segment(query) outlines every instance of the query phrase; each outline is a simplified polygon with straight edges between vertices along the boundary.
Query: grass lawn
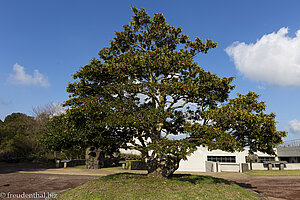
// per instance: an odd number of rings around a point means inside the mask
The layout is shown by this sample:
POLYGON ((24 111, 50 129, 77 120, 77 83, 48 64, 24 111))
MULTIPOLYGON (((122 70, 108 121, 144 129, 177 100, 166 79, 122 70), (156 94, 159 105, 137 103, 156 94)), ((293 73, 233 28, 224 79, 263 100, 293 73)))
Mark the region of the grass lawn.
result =
POLYGON ((271 171, 267 170, 250 170, 252 171, 245 172, 245 174, 252 175, 300 175, 300 170, 269 170, 271 171))
POLYGON ((170 178, 166 179, 154 178, 150 178, 145 175, 125 173, 121 174, 109 175, 88 182, 76 188, 65 191, 58 196, 58 199, 68 200, 73 199, 84 200, 89 199, 100 200, 131 199, 129 200, 142 199, 188 199, 188 200, 192 199, 227 200, 238 199, 242 200, 245 199, 250 200, 259 199, 259 197, 235 184, 222 179, 208 176, 190 175, 185 175, 177 174, 170 178))

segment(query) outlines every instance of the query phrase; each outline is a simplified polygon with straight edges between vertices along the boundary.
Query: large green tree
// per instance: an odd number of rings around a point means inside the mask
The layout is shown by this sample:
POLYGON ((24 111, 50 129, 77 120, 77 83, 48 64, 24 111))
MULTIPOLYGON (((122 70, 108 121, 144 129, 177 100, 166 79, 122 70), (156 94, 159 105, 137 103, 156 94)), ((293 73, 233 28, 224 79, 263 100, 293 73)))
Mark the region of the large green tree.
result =
POLYGON ((138 9, 134 7, 132 20, 128 25, 124 25, 122 31, 118 31, 109 46, 99 51, 99 58, 93 58, 88 65, 81 68, 73 77, 76 81, 68 85, 67 91, 71 93, 70 98, 65 104, 71 108, 66 114, 75 118, 79 116, 84 117, 83 123, 89 132, 97 133, 104 144, 108 141, 117 141, 120 147, 140 150, 147 161, 149 176, 170 176, 178 167, 179 161, 194 151, 198 145, 206 145, 210 149, 220 149, 228 151, 241 150, 247 145, 254 151, 258 150, 269 153, 274 153, 273 149, 281 140, 286 133, 277 131, 275 125, 275 114, 264 114, 265 102, 258 102, 258 96, 254 93, 249 93, 228 101, 230 91, 235 87, 231 83, 234 77, 222 78, 201 68, 194 60, 195 56, 200 53, 206 54, 210 50, 218 45, 208 38, 205 42, 198 37, 193 41, 179 29, 167 23, 162 13, 157 13, 151 18, 144 9, 138 9), (170 138, 179 134, 186 134, 186 138, 178 140, 170 138))

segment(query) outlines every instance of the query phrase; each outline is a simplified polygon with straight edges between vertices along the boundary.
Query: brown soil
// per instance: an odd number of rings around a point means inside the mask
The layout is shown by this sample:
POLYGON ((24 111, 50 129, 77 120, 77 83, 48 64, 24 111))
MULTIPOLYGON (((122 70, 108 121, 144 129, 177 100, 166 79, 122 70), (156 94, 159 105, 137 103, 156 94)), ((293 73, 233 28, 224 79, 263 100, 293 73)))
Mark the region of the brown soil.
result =
POLYGON ((46 165, 27 163, 8 163, 0 162, 0 199, 21 199, 22 196, 16 196, 16 198, 10 198, 14 196, 7 197, 10 194, 29 194, 36 195, 31 198, 25 198, 28 199, 37 199, 38 196, 42 197, 41 199, 45 199, 42 195, 45 193, 46 198, 48 196, 48 192, 50 193, 57 194, 57 192, 70 188, 73 188, 83 184, 88 181, 98 178, 102 176, 110 174, 115 173, 114 171, 102 170, 93 170, 75 169, 65 168, 67 169, 59 168, 60 169, 51 168, 46 165))
POLYGON ((283 176, 285 175, 275 176, 249 175, 241 173, 230 173, 223 172, 221 173, 194 173, 192 174, 207 175, 225 179, 233 182, 247 189, 255 192, 270 199, 275 200, 283 199, 284 200, 300 200, 300 176, 295 175, 293 176, 283 176))
POLYGON ((233 181, 234 182, 243 187, 265 195, 265 196, 272 197, 276 199, 280 199, 293 200, 300 199, 300 177, 296 178, 288 178, 280 177, 276 176, 271 178, 269 177, 265 177, 255 176, 255 177, 244 179, 232 179, 233 181))
MULTIPOLYGON (((4 163, 0 162, 0 200, 10 192, 10 194, 34 194, 36 193, 40 195, 47 194, 51 192, 55 194, 60 191, 70 188, 73 188, 83 184, 88 181, 105 175, 124 172, 121 170, 91 170, 66 168, 66 169, 61 168, 57 169, 44 165, 28 163, 4 163)), ((194 173, 192 174, 208 175, 229 180, 247 189, 268 197, 273 200, 278 199, 295 200, 300 199, 300 176, 267 176, 249 175, 238 173, 227 173, 224 172, 220 173, 194 173)), ((145 173, 145 171, 137 171, 139 172, 130 171, 136 173, 145 173)), ((8 198, 11 199, 21 199, 19 198, 8 198)))

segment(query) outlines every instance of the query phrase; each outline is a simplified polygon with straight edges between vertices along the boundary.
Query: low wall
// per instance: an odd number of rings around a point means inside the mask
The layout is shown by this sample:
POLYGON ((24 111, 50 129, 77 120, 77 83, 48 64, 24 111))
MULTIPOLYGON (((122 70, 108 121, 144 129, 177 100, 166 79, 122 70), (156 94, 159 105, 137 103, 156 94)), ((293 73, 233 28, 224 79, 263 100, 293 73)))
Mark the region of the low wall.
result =
MULTIPOLYGON (((252 163, 252 170, 268 170, 268 164, 260 163, 252 163)), ((273 170, 279 170, 279 164, 273 164, 272 169, 273 170)), ((249 165, 251 165, 250 163, 249 165)))
POLYGON ((237 163, 223 163, 207 161, 205 162, 206 172, 241 172, 248 171, 249 167, 248 168, 248 164, 244 163, 241 164, 237 163))
MULTIPOLYGON (((85 165, 85 160, 71 160, 67 162, 66 167, 72 167, 80 165, 85 165)), ((66 160, 56 160, 56 168, 60 168, 64 167, 64 163, 66 162, 62 162, 66 160)))
MULTIPOLYGON (((221 163, 215 162, 207 161, 205 162, 206 172, 244 172, 249 170, 250 169, 251 169, 250 165, 251 165, 250 163, 240 163, 242 164, 236 163, 221 163)), ((300 163, 288 163, 284 165, 284 170, 300 170, 300 163)), ((268 170, 268 165, 263 163, 252 163, 252 169, 253 170, 268 170)), ((272 170, 279 170, 279 164, 273 164, 272 170)))
POLYGON ((300 163, 288 163, 286 164, 284 169, 291 170, 299 170, 300 168, 300 163))
MULTIPOLYGON (((300 163, 288 163, 284 165, 284 170, 299 170, 300 168, 300 163)), ((268 170, 267 164, 259 163, 252 163, 252 169, 255 170, 268 170)), ((277 164, 273 165, 272 170, 279 170, 279 165, 277 164)))
POLYGON ((250 163, 250 167, 252 164, 252 170, 268 170, 268 168, 266 164, 265 167, 263 163, 252 163, 251 165, 250 163))
POLYGON ((217 169, 216 162, 207 161, 205 162, 206 168, 206 172, 217 172, 217 169))
POLYGON ((223 172, 238 172, 242 171, 240 169, 240 164, 236 163, 218 163, 219 169, 218 171, 223 172))

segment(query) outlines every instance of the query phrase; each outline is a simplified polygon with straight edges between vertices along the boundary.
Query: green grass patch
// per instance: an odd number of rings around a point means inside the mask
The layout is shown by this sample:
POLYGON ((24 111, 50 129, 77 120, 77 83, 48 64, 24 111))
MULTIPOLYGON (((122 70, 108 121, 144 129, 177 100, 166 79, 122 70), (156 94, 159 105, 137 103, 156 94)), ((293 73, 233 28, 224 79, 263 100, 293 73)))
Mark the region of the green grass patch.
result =
POLYGON ((245 174, 252 175, 300 175, 300 170, 250 170, 252 171, 245 172, 245 174))
POLYGON ((177 174, 169 178, 150 178, 145 175, 124 173, 122 174, 118 174, 102 177, 86 183, 76 188, 61 193, 58 197, 59 200, 68 200, 73 199, 84 200, 88 199, 95 200, 109 200, 128 199, 132 200, 149 199, 196 199, 207 199, 212 200, 216 199, 229 200, 235 199, 236 200, 254 200, 259 199, 259 197, 235 184, 223 179, 206 176, 177 174))
POLYGON ((81 169, 85 169, 85 165, 76 165, 78 166, 70 167, 66 167, 69 168, 81 169))

